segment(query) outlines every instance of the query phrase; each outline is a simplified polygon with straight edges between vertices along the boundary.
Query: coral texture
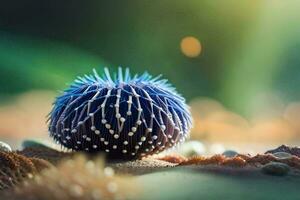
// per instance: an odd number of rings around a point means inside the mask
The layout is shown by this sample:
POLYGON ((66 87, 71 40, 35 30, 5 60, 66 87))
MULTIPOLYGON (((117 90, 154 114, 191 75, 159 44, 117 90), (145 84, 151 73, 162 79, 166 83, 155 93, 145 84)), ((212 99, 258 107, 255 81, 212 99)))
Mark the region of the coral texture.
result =
POLYGON ((109 167, 104 167, 103 159, 98 157, 96 160, 90 160, 82 155, 78 155, 71 159, 65 160, 55 168, 55 167, 42 171, 40 175, 36 176, 31 180, 10 190, 6 191, 3 195, 7 198, 13 200, 41 200, 39 199, 48 200, 69 200, 80 199, 84 200, 117 199, 128 199, 133 197, 139 193, 138 188, 133 180, 127 176, 116 176, 113 169, 109 167))
POLYGON ((250 166, 260 167, 271 162, 277 162, 287 164, 287 165, 296 169, 300 169, 300 158, 296 156, 294 156, 287 158, 277 158, 271 154, 259 154, 255 156, 252 156, 239 154, 234 157, 230 158, 229 158, 223 155, 214 155, 210 157, 199 156, 195 156, 182 161, 183 162, 181 162, 177 164, 184 165, 219 165, 226 166, 239 167, 243 167, 247 165, 250 166))
POLYGON ((13 152, 0 152, 0 190, 9 188, 21 183, 22 182, 33 177, 36 174, 44 169, 48 168, 52 166, 48 161, 41 159, 33 158, 29 158, 17 153, 13 152))

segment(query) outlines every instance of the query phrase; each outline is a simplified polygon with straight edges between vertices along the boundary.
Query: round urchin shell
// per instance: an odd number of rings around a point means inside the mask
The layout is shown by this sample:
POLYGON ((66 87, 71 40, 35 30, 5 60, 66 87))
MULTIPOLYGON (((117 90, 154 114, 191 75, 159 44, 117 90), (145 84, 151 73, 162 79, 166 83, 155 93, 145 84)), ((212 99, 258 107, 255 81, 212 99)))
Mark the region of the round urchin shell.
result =
POLYGON ((160 79, 160 75, 154 78, 147 73, 137 76, 131 77, 128 68, 123 76, 121 67, 112 79, 108 68, 104 68, 104 74, 101 78, 94 69, 94 75, 86 75, 83 77, 78 77, 70 87, 64 91, 62 95, 58 97, 55 102, 49 118, 49 128, 50 134, 55 140, 66 148, 80 151, 95 152, 106 152, 109 157, 120 159, 133 159, 160 152, 168 148, 172 147, 185 140, 190 130, 192 123, 191 115, 183 97, 177 93, 175 89, 168 84, 166 79, 160 79))

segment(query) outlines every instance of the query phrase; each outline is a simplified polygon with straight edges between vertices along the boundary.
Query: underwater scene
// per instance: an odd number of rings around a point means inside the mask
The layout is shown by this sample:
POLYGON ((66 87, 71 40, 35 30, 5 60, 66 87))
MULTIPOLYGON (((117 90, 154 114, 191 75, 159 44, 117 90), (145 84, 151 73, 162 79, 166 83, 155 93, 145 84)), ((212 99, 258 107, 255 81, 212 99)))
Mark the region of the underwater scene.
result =
POLYGON ((1 2, 0 11, 0 200, 57 200, 148 199, 261 200, 300 200, 300 169, 300 0, 249 0, 245 1, 231 0, 148 1, 144 0, 112 1, 64 1, 13 0, 1 2))

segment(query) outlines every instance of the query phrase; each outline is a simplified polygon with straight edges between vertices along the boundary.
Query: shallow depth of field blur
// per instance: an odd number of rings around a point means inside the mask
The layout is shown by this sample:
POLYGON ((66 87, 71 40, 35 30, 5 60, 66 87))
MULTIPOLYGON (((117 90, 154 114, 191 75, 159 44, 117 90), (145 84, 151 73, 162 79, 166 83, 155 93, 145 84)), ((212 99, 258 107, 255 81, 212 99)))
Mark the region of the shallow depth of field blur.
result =
POLYGON ((17 148, 24 138, 37 138, 51 141, 48 137, 46 119, 54 99, 76 76, 91 73, 94 67, 100 74, 106 65, 114 72, 118 66, 129 67, 132 73, 141 73, 145 70, 154 75, 163 74, 187 100, 194 118, 194 126, 190 138, 205 143, 208 153, 221 153, 225 148, 250 153, 261 152, 281 144, 300 145, 300 11, 300 1, 264 0, 241 1, 237 0, 217 1, 206 0, 142 1, 138 0, 124 1, 40 1, 36 0, 20 1, 4 1, 0 7, 0 140, 5 141, 17 148))

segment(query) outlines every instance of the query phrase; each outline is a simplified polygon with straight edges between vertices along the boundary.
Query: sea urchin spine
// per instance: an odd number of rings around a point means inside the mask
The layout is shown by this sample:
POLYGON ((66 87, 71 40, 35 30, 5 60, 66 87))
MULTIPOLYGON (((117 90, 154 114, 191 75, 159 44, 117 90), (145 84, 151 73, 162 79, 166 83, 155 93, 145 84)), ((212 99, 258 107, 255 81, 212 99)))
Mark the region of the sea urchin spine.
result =
POLYGON ((128 69, 125 70, 125 76, 123 76, 121 67, 113 80, 107 68, 104 68, 104 74, 101 78, 94 69, 94 75, 78 77, 72 85, 60 96, 55 101, 54 106, 50 114, 49 122, 49 127, 50 135, 58 142, 67 148, 80 151, 94 152, 105 151, 109 157, 124 159, 132 159, 160 152, 177 144, 184 141, 188 135, 192 122, 190 113, 184 98, 179 95, 174 88, 169 85, 165 79, 160 79, 160 76, 153 78, 147 72, 140 76, 135 75, 132 79, 128 69))

